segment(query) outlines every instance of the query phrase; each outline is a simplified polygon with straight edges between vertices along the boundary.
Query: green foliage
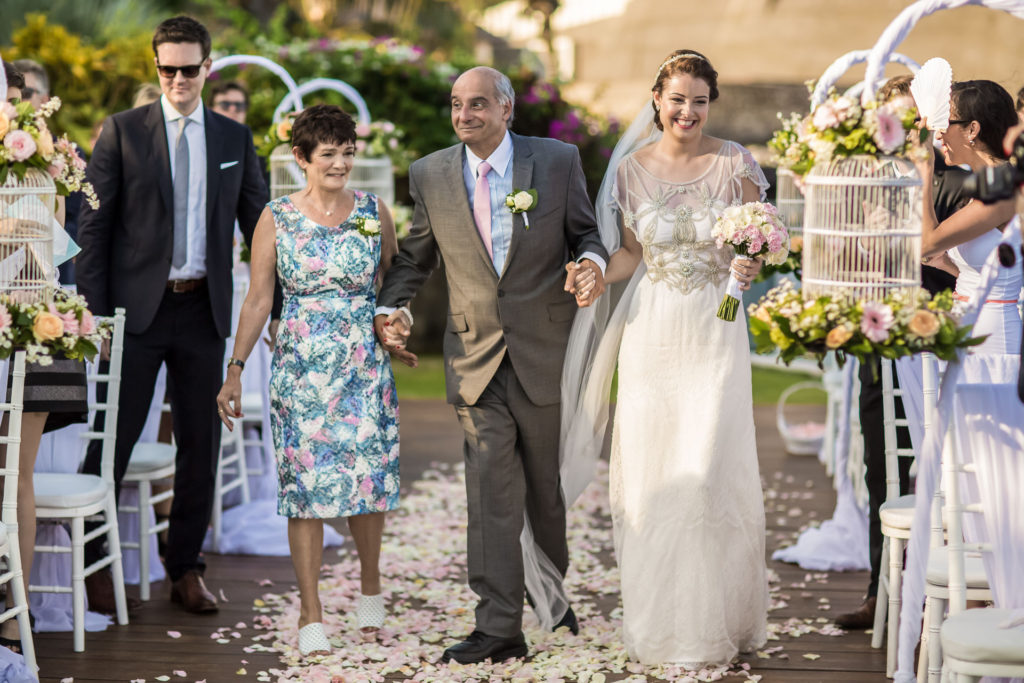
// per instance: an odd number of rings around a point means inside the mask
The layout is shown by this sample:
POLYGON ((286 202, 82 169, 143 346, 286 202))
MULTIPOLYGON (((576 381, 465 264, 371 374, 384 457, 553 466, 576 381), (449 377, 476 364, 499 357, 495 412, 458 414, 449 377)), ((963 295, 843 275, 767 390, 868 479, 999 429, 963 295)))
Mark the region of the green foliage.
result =
POLYGON ((51 22, 62 26, 71 33, 99 42, 141 32, 150 32, 171 10, 173 3, 165 0, 2 0, 4 22, 0 22, 0 44, 8 44, 14 35, 23 25, 21 18, 34 13, 45 14, 51 22))
POLYGON ((54 116, 52 129, 57 133, 66 132, 73 141, 86 148, 93 125, 110 114, 130 107, 133 93, 138 83, 154 78, 150 33, 119 36, 102 45, 93 45, 59 25, 49 23, 45 15, 33 14, 26 17, 25 25, 14 34, 13 47, 2 50, 4 60, 29 57, 45 65, 51 78, 51 93, 60 97, 65 104, 54 116))

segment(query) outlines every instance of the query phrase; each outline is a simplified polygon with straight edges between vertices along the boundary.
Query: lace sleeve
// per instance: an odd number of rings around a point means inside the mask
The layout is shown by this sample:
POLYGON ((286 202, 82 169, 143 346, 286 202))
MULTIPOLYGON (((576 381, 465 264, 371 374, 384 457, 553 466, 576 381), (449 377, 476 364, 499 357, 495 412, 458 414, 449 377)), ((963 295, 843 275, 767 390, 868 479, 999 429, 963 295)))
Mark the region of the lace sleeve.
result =
MULTIPOLYGON (((734 177, 739 185, 743 179, 748 179, 759 189, 759 201, 765 201, 769 183, 764 173, 749 151, 740 145, 735 144, 739 151, 734 172, 734 177)), ((742 195, 742 188, 740 192, 742 195)))
POLYGON ((611 193, 612 197, 612 212, 618 216, 623 226, 636 234, 636 217, 634 212, 630 210, 627 173, 628 158, 620 164, 617 170, 611 193))

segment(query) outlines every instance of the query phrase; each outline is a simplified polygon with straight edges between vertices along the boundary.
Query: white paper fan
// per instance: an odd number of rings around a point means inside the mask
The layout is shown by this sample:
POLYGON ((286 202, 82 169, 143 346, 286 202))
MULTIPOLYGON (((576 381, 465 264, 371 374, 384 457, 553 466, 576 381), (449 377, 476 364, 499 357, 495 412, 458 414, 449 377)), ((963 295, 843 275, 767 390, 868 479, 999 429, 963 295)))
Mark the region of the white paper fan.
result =
POLYGON ((915 76, 910 86, 911 93, 914 98, 921 117, 927 119, 929 129, 935 131, 944 131, 948 128, 950 111, 950 96, 952 81, 952 70, 950 64, 942 58, 931 58, 924 64, 915 76))

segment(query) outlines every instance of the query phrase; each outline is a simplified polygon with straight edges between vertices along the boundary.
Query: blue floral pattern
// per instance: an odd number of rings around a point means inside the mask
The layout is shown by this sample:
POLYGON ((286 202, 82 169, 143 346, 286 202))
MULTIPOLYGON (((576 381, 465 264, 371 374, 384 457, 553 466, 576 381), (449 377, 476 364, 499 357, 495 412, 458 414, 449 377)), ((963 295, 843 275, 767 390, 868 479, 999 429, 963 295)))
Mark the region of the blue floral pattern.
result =
POLYGON ((375 286, 380 261, 380 235, 364 235, 357 230, 357 218, 378 219, 376 196, 356 191, 355 207, 347 220, 337 227, 320 226, 300 212, 287 196, 269 202, 276 226, 277 269, 285 299, 274 353, 270 385, 271 421, 279 475, 278 513, 289 518, 334 518, 396 509, 399 498, 398 406, 390 358, 374 336, 375 286))

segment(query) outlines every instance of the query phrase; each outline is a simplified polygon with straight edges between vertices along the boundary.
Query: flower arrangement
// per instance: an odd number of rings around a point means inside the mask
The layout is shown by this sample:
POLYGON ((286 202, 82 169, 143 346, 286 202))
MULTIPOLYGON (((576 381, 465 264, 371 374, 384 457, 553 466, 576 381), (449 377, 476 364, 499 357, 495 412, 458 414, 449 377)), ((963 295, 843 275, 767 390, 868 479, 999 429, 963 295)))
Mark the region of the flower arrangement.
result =
POLYGON ((954 309, 952 295, 948 290, 932 297, 923 289, 913 296, 895 293, 880 301, 858 301, 851 297, 825 296, 805 302, 801 292, 789 281, 785 281, 749 307, 749 323, 757 353, 766 354, 777 350, 786 365, 799 356, 813 356, 821 363, 828 351, 837 351, 841 363, 845 355, 853 356, 864 362, 870 355, 893 359, 921 352, 930 352, 944 360, 954 360, 957 349, 981 344, 986 337, 970 337, 971 327, 959 327, 959 316, 954 309))
POLYGON ((755 278, 755 282, 762 282, 767 280, 777 274, 787 274, 792 273, 798 280, 802 279, 802 255, 804 238, 798 235, 790 237, 789 253, 784 261, 778 265, 765 262, 761 270, 755 278))
MULTIPOLYGON (((733 247, 738 258, 752 258, 763 257, 766 263, 777 266, 785 262, 789 252, 790 240, 787 230, 779 220, 776 207, 767 203, 750 202, 740 205, 730 206, 719 216, 710 234, 720 249, 727 244, 733 247)), ((728 321, 735 321, 740 301, 742 297, 737 279, 731 274, 726 292, 717 312, 718 318, 728 321)))
POLYGON ((58 195, 65 196, 76 191, 82 191, 91 207, 98 208, 99 204, 92 185, 85 180, 85 161, 78 155, 77 146, 64 135, 55 140, 46 122, 61 106, 60 98, 54 97, 36 111, 29 102, 21 102, 16 105, 6 102, 0 104, 0 184, 5 183, 12 172, 21 181, 30 168, 37 168, 47 173, 53 179, 58 195))
POLYGON ((16 349, 26 349, 26 361, 46 365, 51 364, 53 355, 77 360, 94 358, 103 340, 110 336, 109 326, 99 324, 89 310, 83 297, 64 289, 57 289, 52 303, 24 303, 18 300, 18 293, 0 295, 0 359, 9 358, 16 349))
POLYGON ((780 167, 788 169, 802 177, 816 164, 829 162, 834 159, 860 155, 878 156, 883 155, 907 156, 911 150, 910 133, 916 130, 917 109, 910 105, 911 100, 903 98, 887 103, 871 102, 862 106, 856 99, 833 92, 805 118, 793 113, 788 120, 781 117, 782 129, 776 132, 768 143, 780 167))
POLYGON ((271 124, 268 129, 257 151, 258 156, 266 158, 269 167, 269 158, 275 149, 282 144, 291 144, 291 135, 294 119, 297 114, 293 112, 288 114, 280 121, 271 124))
POLYGON ((413 159, 411 153, 402 145, 402 140, 405 136, 405 132, 390 121, 381 120, 366 124, 357 124, 356 129, 356 152, 367 158, 390 158, 395 169, 400 174, 406 173, 413 159))

